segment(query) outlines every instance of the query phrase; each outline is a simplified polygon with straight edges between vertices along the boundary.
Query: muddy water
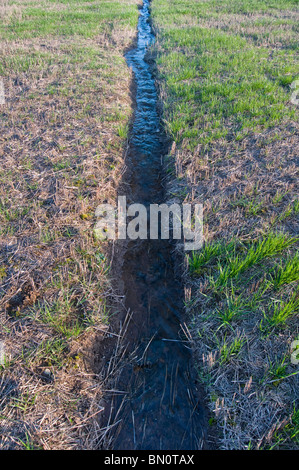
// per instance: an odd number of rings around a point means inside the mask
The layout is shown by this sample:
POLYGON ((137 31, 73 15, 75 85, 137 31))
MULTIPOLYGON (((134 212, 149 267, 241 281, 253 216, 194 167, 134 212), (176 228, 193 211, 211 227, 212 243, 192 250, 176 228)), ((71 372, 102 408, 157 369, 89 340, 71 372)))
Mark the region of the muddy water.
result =
MULTIPOLYGON (((181 450, 200 449, 204 447, 203 430, 203 411, 198 401, 198 395, 191 366, 191 353, 181 327, 183 307, 183 293, 180 278, 180 271, 173 255, 173 246, 170 240, 138 240, 129 242, 125 252, 122 275, 125 290, 126 306, 132 313, 128 337, 136 349, 133 363, 124 371, 120 379, 119 388, 128 392, 117 417, 120 422, 115 431, 113 449, 181 450)), ((163 136, 157 109, 157 96, 154 79, 149 65, 145 59, 148 46, 153 43, 154 38, 149 20, 150 16, 149 0, 144 0, 139 19, 137 47, 126 54, 127 63, 134 71, 136 86, 136 109, 132 131, 129 157, 127 181, 130 191, 129 201, 143 204, 147 206, 151 203, 163 203, 165 198, 161 178, 163 173, 162 158, 164 151, 163 136)), ((120 401, 115 403, 115 410, 119 411, 120 401)))

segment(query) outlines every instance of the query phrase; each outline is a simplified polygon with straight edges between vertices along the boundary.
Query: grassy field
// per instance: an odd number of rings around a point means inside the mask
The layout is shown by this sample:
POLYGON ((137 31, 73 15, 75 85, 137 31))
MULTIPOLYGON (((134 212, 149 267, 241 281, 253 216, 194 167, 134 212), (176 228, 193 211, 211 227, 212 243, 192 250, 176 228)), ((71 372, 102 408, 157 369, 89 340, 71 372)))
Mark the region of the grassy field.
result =
POLYGON ((100 404, 103 377, 93 374, 92 357, 88 360, 88 352, 99 340, 107 327, 112 292, 108 277, 109 269, 106 247, 93 237, 94 213, 98 204, 105 201, 113 203, 121 174, 128 126, 132 111, 129 87, 132 76, 122 56, 136 36, 138 12, 136 0, 73 1, 9 0, 0 4, 0 78, 4 86, 5 104, 0 105, 1 128, 0 137, 0 267, 1 323, 0 339, 4 344, 5 354, 0 366, 0 449, 88 449, 101 447, 102 434, 96 417, 103 410, 100 404))
MULTIPOLYGON (((298 250, 298 106, 292 97, 298 78, 298 0, 152 0, 152 18, 157 38, 151 54, 157 63, 157 78, 165 128, 173 143, 168 159, 168 190, 171 200, 204 203, 204 249, 186 256, 185 301, 198 377, 206 389, 211 431, 220 449, 299 449, 299 427, 298 366, 291 344, 299 339, 298 250)), ((122 55, 136 37, 139 0, 4 0, 0 6, 0 95, 3 82, 6 104, 0 104, 0 341, 5 343, 0 366, 0 449, 94 449, 103 446, 104 434, 98 423, 105 378, 99 370, 95 373, 96 349, 107 327, 114 299, 109 276, 110 262, 108 247, 93 236, 95 208, 102 202, 114 203, 123 168, 123 158, 132 110, 129 86, 132 78, 122 55)))
POLYGON ((152 4, 152 18, 157 38, 152 53, 157 65, 157 76, 165 126, 173 144, 168 160, 169 182, 168 189, 171 199, 204 204, 204 249, 186 256, 185 301, 199 378, 206 387, 212 433, 217 436, 217 447, 224 449, 299 449, 298 365, 291 344, 299 338, 298 251, 298 107, 294 101, 294 83, 298 76, 298 0, 154 0, 152 4))

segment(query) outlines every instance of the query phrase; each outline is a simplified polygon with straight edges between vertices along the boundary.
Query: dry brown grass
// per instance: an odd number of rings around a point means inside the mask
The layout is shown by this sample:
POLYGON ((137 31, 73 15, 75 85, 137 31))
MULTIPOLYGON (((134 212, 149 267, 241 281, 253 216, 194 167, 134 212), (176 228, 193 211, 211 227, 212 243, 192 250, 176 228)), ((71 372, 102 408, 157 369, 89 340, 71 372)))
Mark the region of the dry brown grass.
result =
MULTIPOLYGON (((0 164, 1 274, 1 339, 5 345, 5 363, 1 366, 0 393, 0 448, 5 449, 39 448, 46 449, 92 449, 101 446, 103 432, 97 419, 103 408, 100 402, 106 374, 93 370, 91 351, 109 329, 108 317, 115 300, 108 276, 110 263, 109 248, 95 239, 93 233, 95 209, 100 202, 115 200, 117 184, 121 176, 126 143, 118 129, 127 126, 131 116, 130 74, 123 57, 124 50, 135 38, 135 28, 114 20, 110 32, 88 37, 73 36, 61 37, 56 36, 6 39, 1 42, 0 52, 6 99, 6 104, 1 106, 0 164)), ((8 24, 12 16, 24 17, 25 4, 4 2, 1 6, 1 16, 8 24)), ((73 6, 51 3, 51 10, 66 10, 73 6)), ((135 10, 136 1, 119 2, 130 6, 135 10)))
MULTIPOLYGON (((294 408, 298 409, 298 367, 290 362, 292 341, 298 339, 298 314, 295 310, 285 326, 263 331, 264 314, 271 315, 274 303, 287 302, 298 292, 297 281, 285 286, 277 292, 269 287, 261 296, 259 290, 265 287, 275 269, 299 252, 297 246, 285 251, 283 255, 245 272, 239 283, 234 282, 221 293, 214 287, 210 280, 217 276, 217 258, 205 266, 197 276, 190 276, 187 259, 184 279, 186 292, 186 311, 190 319, 189 327, 193 338, 192 345, 200 379, 206 387, 208 407, 211 413, 211 433, 217 435, 217 447, 223 449, 269 448, 273 446, 295 449, 298 445, 281 432, 291 422, 294 408), (221 316, 228 307, 228 298, 235 302, 239 297, 244 302, 243 313, 224 325, 221 316), (225 363, 221 363, 222 348, 231 345, 238 337, 242 342, 241 352, 232 357, 225 363), (283 379, 276 378, 275 371, 281 364, 285 369, 282 374, 283 379), (249 304, 255 295, 259 299, 255 306, 249 304)), ((169 179, 169 192, 171 199, 184 193, 186 201, 204 204, 204 235, 205 243, 223 242, 223 246, 232 239, 245 245, 266 236, 269 231, 282 231, 294 237, 298 236, 299 226, 298 213, 292 209, 298 198, 298 161, 299 139, 294 133, 295 123, 291 123, 291 133, 283 127, 244 139, 241 143, 220 142, 205 153, 189 153, 186 149, 176 148, 175 153, 178 180, 169 179)), ((224 268, 225 262, 219 259, 219 263, 224 268)))

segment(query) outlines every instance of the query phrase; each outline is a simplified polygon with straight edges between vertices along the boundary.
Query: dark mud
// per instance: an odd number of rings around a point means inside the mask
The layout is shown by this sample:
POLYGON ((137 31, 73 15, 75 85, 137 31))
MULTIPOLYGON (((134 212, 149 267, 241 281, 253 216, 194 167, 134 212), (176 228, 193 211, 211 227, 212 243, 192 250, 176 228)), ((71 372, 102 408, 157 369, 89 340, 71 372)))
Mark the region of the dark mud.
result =
MULTIPOLYGON (((127 353, 134 357, 123 370, 120 376, 117 388, 126 392, 125 398, 118 395, 113 399, 112 410, 114 422, 112 448, 121 450, 134 449, 157 450, 191 450, 205 448, 204 427, 204 411, 199 401, 192 364, 191 350, 181 327, 183 320, 183 301, 184 295, 180 275, 180 264, 173 253, 174 247, 170 240, 136 240, 127 242, 125 249, 121 271, 125 300, 125 307, 132 314, 125 338, 128 344, 127 353)), ((150 64, 146 60, 148 48, 154 41, 150 20, 149 0, 144 0, 139 19, 137 46, 126 54, 127 66, 132 67, 135 79, 136 107, 131 134, 129 154, 126 161, 128 169, 124 177, 128 189, 127 198, 128 205, 134 202, 147 206, 151 203, 165 203, 165 191, 162 184, 163 172, 163 156, 165 152, 165 141, 157 109, 158 97, 150 64)))

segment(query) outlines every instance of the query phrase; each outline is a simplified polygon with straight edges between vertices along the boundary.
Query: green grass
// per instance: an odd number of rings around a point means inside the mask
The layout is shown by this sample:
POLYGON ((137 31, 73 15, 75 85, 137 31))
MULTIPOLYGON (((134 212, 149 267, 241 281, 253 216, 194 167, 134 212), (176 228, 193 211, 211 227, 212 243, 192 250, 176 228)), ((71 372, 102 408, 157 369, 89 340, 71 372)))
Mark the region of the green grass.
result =
MULTIPOLYGON (((299 277, 298 252, 284 264, 280 262, 262 282, 260 281, 255 291, 248 297, 241 291, 243 285, 248 283, 248 272, 250 272, 250 279, 260 279, 264 269, 262 263, 268 259, 280 255, 298 241, 295 237, 290 237, 283 233, 270 233, 246 247, 235 240, 226 243, 219 241, 205 245, 201 251, 195 252, 188 258, 190 274, 194 277, 200 277, 208 279, 211 292, 214 292, 217 296, 222 295, 224 302, 221 307, 216 309, 213 314, 218 318, 221 327, 230 325, 244 315, 262 307, 265 295, 271 289, 275 292, 286 285, 298 283, 299 277)), ((273 304, 273 297, 266 297, 267 312, 263 311, 266 328, 282 327, 291 316, 297 313, 299 309, 298 292, 295 291, 288 300, 282 301, 276 300, 273 304)))
POLYGON ((277 234, 272 232, 257 242, 252 244, 244 256, 236 254, 228 258, 225 264, 219 264, 219 274, 216 280, 215 288, 220 288, 227 285, 228 281, 233 278, 237 278, 245 271, 253 266, 258 264, 263 260, 267 258, 272 257, 281 253, 297 241, 297 239, 284 234, 277 234))
POLYGON ((62 298, 57 299, 50 304, 46 302, 37 306, 32 313, 36 319, 44 324, 48 324, 58 333, 67 338, 78 337, 84 330, 84 322, 86 325, 87 319, 86 317, 83 321, 80 314, 79 317, 76 311, 76 305, 69 299, 68 292, 63 294, 62 298), (38 307, 38 315, 36 318, 36 311, 38 307))
MULTIPOLYGON (((25 39, 39 37, 61 36, 65 37, 80 36, 87 38, 93 38, 100 34, 111 34, 116 24, 121 28, 128 25, 134 27, 136 23, 138 13, 136 9, 134 11, 130 4, 108 1, 94 2, 93 6, 85 2, 81 2, 75 1, 76 8, 71 8, 70 2, 64 2, 67 7, 60 10, 52 9, 50 2, 42 2, 42 7, 34 7, 27 5, 23 5, 21 12, 16 15, 12 15, 5 23, 0 24, 0 33, 3 38, 8 39, 12 39, 17 35, 19 39, 25 39)), ((57 2, 52 1, 53 6, 56 6, 57 2)))
MULTIPOLYGON (((157 62, 163 87, 167 89, 165 108, 165 120, 168 131, 174 140, 179 143, 184 141, 186 146, 192 150, 199 144, 208 144, 226 137, 241 139, 249 133, 279 124, 287 119, 294 119, 296 112, 295 108, 289 106, 290 92, 289 86, 298 74, 295 49, 271 50, 254 42, 245 34, 234 34, 232 21, 232 31, 213 27, 213 22, 220 21, 223 14, 254 12, 253 2, 246 0, 219 3, 214 1, 198 2, 173 1, 169 4, 168 0, 156 0, 153 5, 153 17, 158 24, 158 38, 163 44, 163 53, 158 53, 157 62), (211 24, 207 27, 203 26, 208 19, 211 24)), ((256 2, 258 11, 266 11, 274 5, 278 11, 283 3, 263 1, 256 2)), ((284 8, 295 6, 295 2, 284 2, 284 8)), ((284 20, 277 19, 277 28, 284 20)), ((294 39, 296 23, 290 20, 294 29, 294 39)), ((258 30, 259 35, 266 34, 258 30)))
POLYGON ((219 361, 221 365, 223 365, 229 362, 235 358, 240 354, 245 343, 245 339, 241 337, 237 336, 230 342, 228 342, 225 337, 223 341, 218 347, 219 347, 219 361))
POLYGON ((222 241, 218 241, 214 243, 208 243, 203 246, 202 250, 192 253, 188 260, 189 264, 190 273, 193 275, 200 275, 204 267, 210 262, 216 259, 222 258, 227 256, 237 248, 234 240, 228 243, 223 243, 222 241))
POLYGON ((287 284, 293 283, 293 282, 298 280, 299 276, 299 254, 296 252, 295 256, 287 260, 286 264, 281 263, 275 270, 271 277, 271 281, 273 285, 274 289, 278 289, 287 284))
MULTIPOLYGON (((213 243, 206 244, 201 251, 193 253, 189 258, 189 268, 192 275, 200 275, 203 271, 203 267, 208 265, 208 263, 217 260, 218 268, 218 275, 216 275, 216 287, 220 288, 227 285, 229 279, 237 278, 245 271, 255 265, 257 265, 263 260, 278 255, 297 242, 297 237, 291 237, 284 233, 269 232, 268 234, 255 242, 251 243, 247 249, 245 244, 241 245, 236 241, 231 241, 227 243, 220 241, 213 243), (242 251, 241 255, 238 251, 242 251)), ((293 276, 291 280, 295 280, 298 273, 298 256, 285 267, 285 276, 293 276)), ((281 281, 273 279, 273 283, 276 285, 281 281)), ((277 276, 283 276, 278 273, 277 276)))
POLYGON ((62 367, 63 363, 65 359, 65 353, 68 348, 66 341, 60 338, 51 338, 40 343, 38 347, 35 351, 34 359, 39 361, 43 364, 45 364, 48 366, 55 366, 62 367))
POLYGON ((294 404, 292 415, 286 425, 281 429, 280 429, 275 432, 274 441, 275 441, 273 445, 269 447, 269 450, 274 450, 284 449, 287 443, 287 448, 291 450, 295 444, 299 445, 299 411, 294 404))
POLYGON ((218 317, 220 324, 220 328, 223 326, 228 326, 243 316, 251 311, 251 303, 248 298, 247 300, 242 294, 236 295, 233 288, 231 292, 226 295, 226 296, 224 305, 220 308, 216 309, 214 313, 218 317))

